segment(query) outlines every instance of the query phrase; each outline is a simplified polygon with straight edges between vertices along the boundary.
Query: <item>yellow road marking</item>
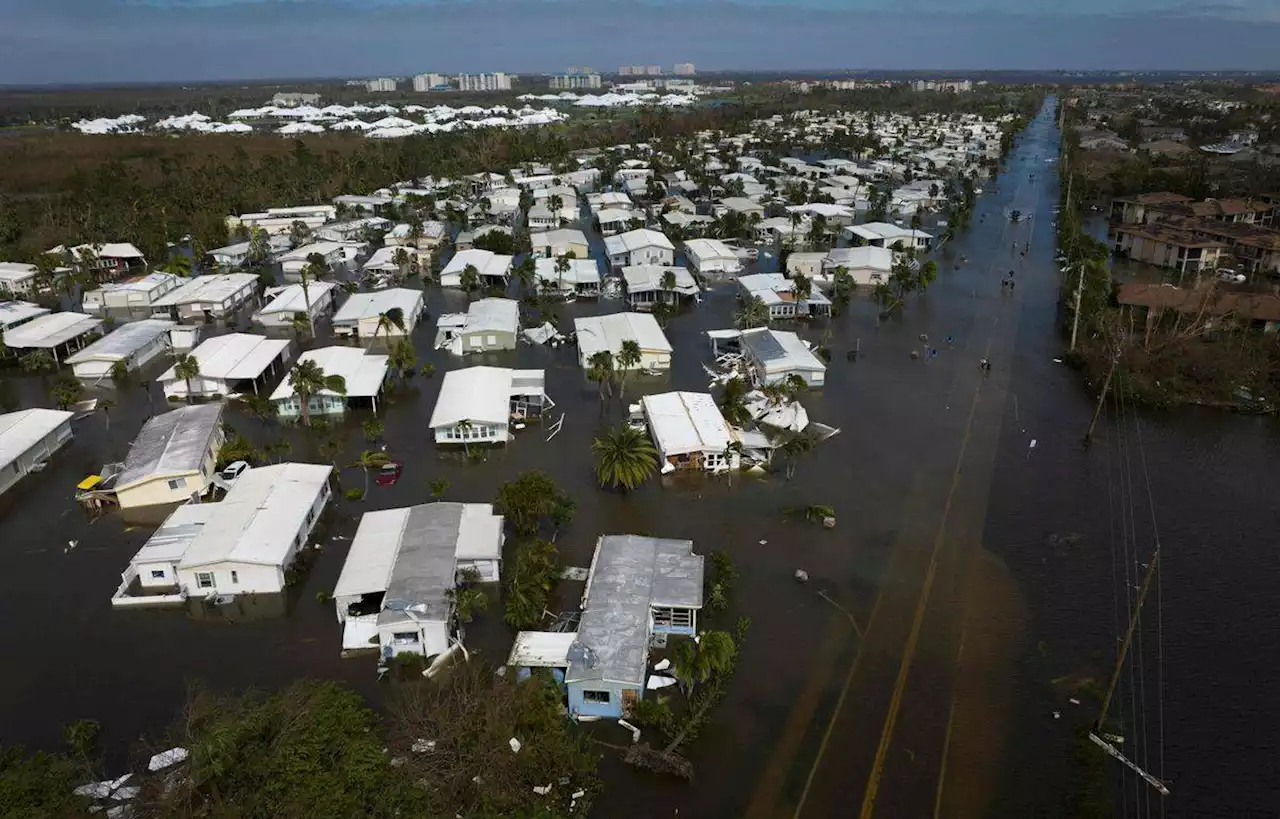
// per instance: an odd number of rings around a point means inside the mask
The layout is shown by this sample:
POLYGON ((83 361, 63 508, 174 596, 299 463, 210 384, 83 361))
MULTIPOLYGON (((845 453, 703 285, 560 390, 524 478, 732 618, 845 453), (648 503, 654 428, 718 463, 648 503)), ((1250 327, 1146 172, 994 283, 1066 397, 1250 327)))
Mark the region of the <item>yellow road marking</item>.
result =
MULTIPOLYGON (((945 539, 947 521, 959 480, 985 378, 982 378, 974 392, 957 461, 952 476, 920 597, 917 604, 906 646, 904 650, 885 722, 865 792, 860 813, 861 819, 871 819, 885 761, 900 708, 903 694, 922 628, 924 615, 935 578, 939 555, 945 539)), ((983 357, 988 359, 994 340, 988 340, 983 357)))
MULTIPOLYGON (((958 697, 957 687, 953 685, 953 694, 950 703, 946 727, 938 780, 935 798, 934 819, 941 817, 942 804, 955 710, 958 697)), ((960 664, 962 660, 965 640, 967 633, 967 626, 962 625, 961 636, 956 658, 956 680, 958 684, 960 674, 960 664)))

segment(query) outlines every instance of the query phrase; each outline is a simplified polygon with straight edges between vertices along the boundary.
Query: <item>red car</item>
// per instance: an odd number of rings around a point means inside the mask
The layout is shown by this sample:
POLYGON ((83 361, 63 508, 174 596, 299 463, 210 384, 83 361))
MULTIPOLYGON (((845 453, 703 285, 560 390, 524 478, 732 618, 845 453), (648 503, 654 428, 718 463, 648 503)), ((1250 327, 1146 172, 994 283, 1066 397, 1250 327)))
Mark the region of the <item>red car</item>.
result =
POLYGON ((381 486, 391 486, 396 484, 400 478, 403 468, 401 463, 393 461, 380 468, 376 476, 375 481, 376 485, 381 486))

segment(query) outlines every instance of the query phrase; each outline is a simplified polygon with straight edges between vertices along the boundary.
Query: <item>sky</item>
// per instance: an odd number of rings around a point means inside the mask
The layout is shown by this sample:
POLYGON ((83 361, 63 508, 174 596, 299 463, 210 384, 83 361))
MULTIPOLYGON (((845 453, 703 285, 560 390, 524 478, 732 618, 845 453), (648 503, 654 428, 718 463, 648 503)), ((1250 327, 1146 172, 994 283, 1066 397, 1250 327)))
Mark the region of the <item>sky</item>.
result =
POLYGON ((838 69, 909 69, 959 72, 985 69, 1280 70, 1280 0, 926 0, 0 0, 0 82, 6 85, 366 76, 495 71, 541 74, 584 64, 611 73, 620 65, 692 62, 704 69, 735 70, 838 69))

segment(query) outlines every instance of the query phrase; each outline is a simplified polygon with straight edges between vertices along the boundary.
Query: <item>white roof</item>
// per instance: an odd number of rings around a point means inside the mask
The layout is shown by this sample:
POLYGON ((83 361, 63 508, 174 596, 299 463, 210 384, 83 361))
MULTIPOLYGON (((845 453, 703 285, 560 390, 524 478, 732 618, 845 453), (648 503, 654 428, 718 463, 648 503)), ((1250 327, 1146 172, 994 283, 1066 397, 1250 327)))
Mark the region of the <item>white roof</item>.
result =
POLYGON ((0 262, 0 281, 13 282, 18 282, 32 277, 36 274, 37 270, 35 266, 31 264, 12 262, 0 262))
POLYGON ((932 238, 930 234, 920 230, 905 228, 890 223, 878 222, 871 222, 846 228, 852 233, 868 240, 881 239, 892 241, 907 238, 932 238))
POLYGON ((851 248, 833 248, 826 254, 825 264, 832 267, 841 266, 854 270, 869 268, 887 273, 891 272, 893 263, 893 252, 888 248, 876 246, 863 246, 851 248))
POLYGON ((700 263, 715 259, 725 259, 737 262, 737 257, 729 247, 720 240, 702 238, 688 239, 685 243, 686 252, 693 257, 700 263))
POLYGON ((672 272, 676 281, 675 291, 687 295, 699 292, 699 287, 688 269, 681 266, 636 265, 623 267, 621 271, 628 293, 644 292, 661 289, 661 279, 666 272, 672 272))
MULTIPOLYGON (((284 339, 270 339, 264 336, 240 333, 232 333, 207 339, 192 351, 191 355, 198 359, 200 376, 222 380, 243 380, 259 377, 289 346, 289 341, 284 339)), ((178 380, 172 366, 155 380, 162 382, 178 380)))
POLYGON ((278 289, 269 302, 258 311, 258 315, 306 313, 307 309, 306 305, 308 293, 313 305, 323 300, 326 294, 336 287, 336 283, 324 281, 311 281, 305 292, 301 284, 291 284, 278 289))
POLYGON ((73 417, 73 413, 39 408, 34 408, 4 414, 0 414, 0 470, 3 470, 61 425, 73 417))
MULTIPOLYGON (((599 283, 601 279, 598 262, 594 259, 571 259, 568 270, 563 273, 563 281, 572 284, 582 284, 599 283)), ((552 258, 537 258, 535 262, 536 275, 539 280, 554 283, 561 282, 561 275, 556 268, 559 260, 552 258)))
POLYGON ((567 667, 569 647, 578 639, 578 632, 557 632, 523 631, 518 633, 507 661, 507 665, 515 667, 544 668, 567 667))
POLYGON ((334 324, 354 323, 364 319, 376 318, 381 314, 395 308, 401 308, 407 324, 416 316, 423 297, 422 291, 404 288, 389 288, 372 292, 353 294, 336 313, 333 320, 334 324))
POLYGON ((463 420, 504 425, 508 422, 513 370, 506 368, 476 366, 446 372, 429 424, 432 429, 455 424, 463 420))
POLYGON ((163 563, 176 564, 181 561, 187 550, 205 524, 216 515, 219 504, 182 504, 172 512, 133 557, 130 562, 134 567, 150 563, 163 563))
POLYGON ((292 548, 296 535, 326 484, 333 466, 295 463, 286 463, 251 469, 241 474, 224 499, 217 504, 218 513, 209 519, 188 548, 179 567, 186 568, 229 562, 281 566, 292 548))
POLYGON ((112 332, 69 357, 65 361, 72 364, 90 361, 114 361, 126 359, 167 333, 176 323, 168 320, 158 319, 146 319, 124 324, 112 332))
POLYGON ((649 313, 624 312, 599 316, 577 317, 574 321, 578 344, 584 360, 599 352, 606 349, 616 357, 621 351, 623 340, 635 340, 643 351, 670 353, 673 349, 655 318, 649 313))
POLYGON ((49 309, 45 308, 33 303, 22 301, 0 301, 0 329, 25 321, 31 318, 49 313, 49 309))
POLYGON ((787 207, 788 212, 797 213, 805 213, 827 217, 854 217, 854 210, 848 206, 828 203, 807 203, 787 207))
POLYGON ((535 233, 530 236, 532 247, 536 249, 542 247, 549 247, 557 245, 576 244, 587 245, 588 241, 582 230, 563 228, 549 231, 535 233))
POLYGON ((285 261, 304 260, 313 253, 326 256, 339 251, 344 247, 344 243, 336 241, 322 240, 300 246, 295 249, 285 252, 276 259, 281 262, 285 261))
POLYGON ((660 247, 674 252, 674 247, 670 240, 664 234, 657 231, 645 228, 641 228, 622 233, 614 236, 605 237, 606 251, 611 255, 631 252, 650 247, 660 247))
POLYGON ((740 335, 741 343, 749 355, 761 363, 768 372, 785 372, 789 370, 799 370, 824 372, 826 367, 794 332, 780 331, 767 328, 743 330, 740 335))
POLYGON ((152 307, 163 307, 194 303, 221 303, 247 286, 254 286, 259 278, 255 274, 245 273, 230 273, 199 276, 188 281, 155 301, 152 307))
POLYGON ((622 222, 634 220, 642 220, 644 215, 639 212, 628 209, 617 208, 601 209, 597 214, 597 219, 602 225, 614 222, 622 222))
POLYGON ((473 248, 457 252, 441 272, 441 277, 451 275, 460 275, 468 265, 475 267, 480 276, 503 277, 508 276, 514 256, 499 255, 483 249, 473 248))
POLYGON ((382 592, 387 589, 401 542, 401 537, 411 508, 406 507, 368 512, 362 516, 356 533, 352 541, 339 578, 333 592, 334 598, 343 598, 382 592))
MULTIPOLYGON (((719 204, 736 211, 756 211, 763 210, 763 206, 760 203, 745 197, 728 197, 721 200, 719 204)), ((743 176, 741 175, 731 175, 734 176, 743 176)))
MULTIPOLYGON (((101 244, 83 244, 69 249, 74 254, 85 249, 92 250, 100 258, 144 258, 143 254, 137 247, 130 243, 103 243, 101 244)), ((60 254, 68 250, 63 245, 59 245, 46 252, 53 254, 60 254)))
MULTIPOLYGON (((753 296, 759 298, 767 305, 780 304, 785 302, 800 303, 795 294, 794 283, 783 275, 774 273, 766 273, 743 276, 738 279, 740 286, 753 296)), ((829 299, 814 287, 804 302, 810 304, 830 304, 829 299)))
MULTIPOLYGON (((388 369, 389 356, 366 354, 361 347, 330 346, 306 351, 299 356, 297 362, 313 361, 322 369, 326 376, 339 375, 345 380, 346 397, 373 397, 379 394, 388 369)), ((271 400, 282 400, 295 394, 287 375, 270 395, 271 400)), ((336 395, 331 391, 322 388, 320 395, 336 395)))
POLYGON ((695 452, 723 452, 734 439, 730 429, 710 393, 668 392, 642 397, 642 405, 651 430, 660 451, 665 456, 685 454, 695 452))
POLYGON ((519 329, 519 302, 513 299, 495 297, 477 300, 469 305, 465 326, 466 332, 494 331, 516 333, 519 329))
POLYGON ((17 327, 6 330, 3 339, 6 346, 17 349, 36 348, 54 348, 101 327, 104 321, 100 318, 77 312, 61 312, 42 315, 17 327))
POLYGON ((181 277, 171 274, 160 272, 154 272, 144 275, 130 278, 119 282, 102 284, 97 290, 111 292, 135 292, 148 293, 157 286, 171 282, 177 282, 181 277))
POLYGON ((221 419, 224 403, 214 403, 184 407, 154 416, 145 423, 131 444, 123 469, 116 483, 117 490, 158 476, 183 474, 200 471, 221 419))

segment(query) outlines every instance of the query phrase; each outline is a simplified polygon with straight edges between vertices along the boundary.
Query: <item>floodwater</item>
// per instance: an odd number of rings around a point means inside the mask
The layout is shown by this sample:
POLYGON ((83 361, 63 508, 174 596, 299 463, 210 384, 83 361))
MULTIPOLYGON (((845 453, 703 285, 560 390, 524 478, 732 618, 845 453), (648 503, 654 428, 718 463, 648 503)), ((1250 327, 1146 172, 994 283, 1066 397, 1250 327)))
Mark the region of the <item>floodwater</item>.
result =
MULTIPOLYGON (((594 812, 600 817, 1067 816, 1076 730, 1097 715, 1062 679, 1108 678, 1127 601, 1113 569, 1136 576, 1153 543, 1143 474, 1148 472, 1165 568, 1143 618, 1142 669, 1126 676, 1113 711, 1129 734, 1125 748, 1170 783, 1172 816, 1275 815, 1274 741, 1280 721, 1270 703, 1269 658, 1280 641, 1280 605, 1269 581, 1277 568, 1278 505, 1269 502, 1277 450, 1273 420, 1191 411, 1102 425, 1093 448, 1079 446, 1093 406, 1073 373, 1052 361, 1060 352, 1051 211, 1057 200, 1057 134, 1046 112, 1019 140, 1005 173, 982 196, 969 233, 938 253, 939 281, 898 316, 882 322, 864 295, 844 317, 800 329, 812 341, 828 333, 833 356, 826 387, 805 397, 812 418, 844 430, 799 461, 794 478, 655 481, 628 496, 595 488, 588 448, 597 429, 622 417, 617 401, 603 419, 595 385, 584 382, 573 350, 530 347, 465 361, 546 368, 549 393, 565 416, 563 431, 550 442, 536 425, 479 463, 437 452, 425 427, 442 377, 418 378, 382 412, 389 451, 407 464, 399 485, 373 488, 366 503, 339 502, 319 558, 301 587, 236 619, 160 611, 112 611, 108 601, 129 559, 150 531, 109 516, 90 523, 72 501, 74 484, 109 458, 119 458, 146 415, 163 404, 137 388, 117 395, 109 429, 101 415, 78 422, 75 444, 0 500, 0 611, 10 672, 0 675, 0 734, 4 741, 54 747, 64 724, 83 717, 100 720, 113 764, 136 754, 139 737, 164 730, 193 680, 226 690, 281 686, 304 675, 344 680, 379 702, 372 657, 341 659, 333 607, 315 599, 334 585, 360 512, 427 501, 426 481, 447 477, 449 500, 491 500, 500 484, 533 467, 550 473, 578 503, 576 517, 557 539, 566 565, 586 565, 598 534, 632 532, 693 539, 699 552, 727 551, 741 571, 733 612, 753 622, 730 693, 689 752, 698 772, 693 784, 658 778, 604 758, 607 787, 594 812), (1135 556, 1113 562, 1110 533, 1129 506, 1135 508, 1135 556), (787 519, 785 509, 815 503, 836 507, 835 530, 787 519), (910 359, 924 333, 939 356, 910 359), (1133 503, 1114 497, 1125 475, 1133 478, 1133 503), (1003 217, 1009 208, 1030 216, 1014 226, 1003 217), (1026 257, 1010 253, 1010 243, 1031 243, 1026 257), (1014 291, 998 282, 1016 268, 1014 291)), ((733 285, 723 285, 668 327, 676 364, 668 377, 633 380, 630 393, 706 388, 707 329, 730 326, 733 285)), ((496 607, 471 627, 471 641, 492 661, 507 648, 496 607)), ((1130 808, 1148 808, 1148 795, 1109 761, 1106 772, 1130 808)), ((430 351, 434 320, 414 333, 420 356, 444 371, 463 362, 430 351)), ((433 292, 430 316, 462 306, 462 294, 433 292)), ((621 301, 567 305, 566 316, 621 310, 621 301)), ((269 433, 234 411, 231 423, 260 441, 269 433)), ((357 412, 346 423, 352 461, 361 447, 357 412)), ((42 388, 37 378, 13 376, 29 404, 42 388)), ((289 430, 294 460, 309 457, 305 433, 289 430)), ((566 603, 581 590, 567 583, 566 603)))

